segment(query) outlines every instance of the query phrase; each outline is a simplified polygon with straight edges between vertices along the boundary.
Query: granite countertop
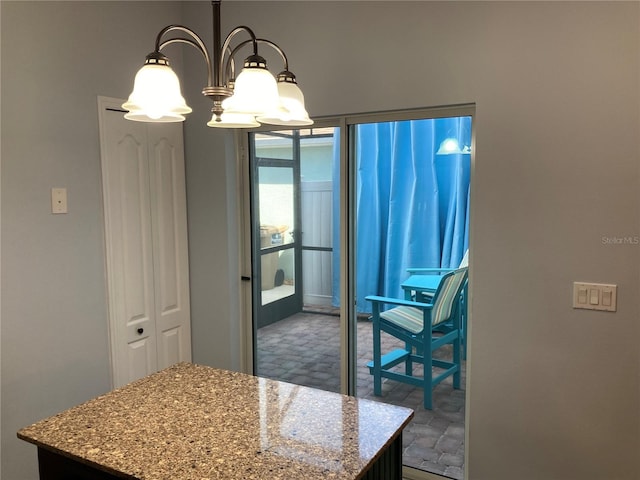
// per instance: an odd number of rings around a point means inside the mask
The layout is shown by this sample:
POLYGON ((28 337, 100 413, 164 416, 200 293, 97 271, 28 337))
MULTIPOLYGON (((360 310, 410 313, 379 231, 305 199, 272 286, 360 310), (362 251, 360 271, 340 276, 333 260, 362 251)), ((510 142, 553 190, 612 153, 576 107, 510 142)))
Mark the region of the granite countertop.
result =
POLYGON ((38 446, 124 478, 151 480, 276 479, 358 479, 382 452, 400 433, 413 416, 413 410, 239 373, 186 363, 181 363, 20 430, 17 437, 38 446))

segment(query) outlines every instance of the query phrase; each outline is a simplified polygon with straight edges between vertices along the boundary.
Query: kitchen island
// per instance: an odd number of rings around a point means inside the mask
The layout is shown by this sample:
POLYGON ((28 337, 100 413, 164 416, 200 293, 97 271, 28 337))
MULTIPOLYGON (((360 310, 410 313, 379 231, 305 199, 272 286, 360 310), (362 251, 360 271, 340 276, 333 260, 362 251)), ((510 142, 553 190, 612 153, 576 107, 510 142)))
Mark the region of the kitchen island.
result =
POLYGON ((301 386, 193 364, 180 363, 20 430, 17 437, 38 446, 40 480, 92 480, 123 479, 156 480, 347 479, 393 480, 401 478, 402 430, 413 417, 413 410, 301 386))

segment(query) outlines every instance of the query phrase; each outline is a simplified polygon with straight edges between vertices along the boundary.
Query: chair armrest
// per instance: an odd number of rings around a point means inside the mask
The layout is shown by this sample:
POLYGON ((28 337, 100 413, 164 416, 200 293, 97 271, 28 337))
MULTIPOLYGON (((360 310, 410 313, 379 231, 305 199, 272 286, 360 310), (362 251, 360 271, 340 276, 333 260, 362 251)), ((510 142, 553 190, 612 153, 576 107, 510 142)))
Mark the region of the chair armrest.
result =
POLYGON ((433 304, 412 301, 401 299, 379 296, 372 295, 364 298, 371 302, 375 302, 379 303, 413 307, 417 308, 428 309, 433 307, 433 304))
POLYGON ((451 268, 415 268, 407 268, 407 272, 411 274, 442 274, 450 272, 456 269, 451 268))

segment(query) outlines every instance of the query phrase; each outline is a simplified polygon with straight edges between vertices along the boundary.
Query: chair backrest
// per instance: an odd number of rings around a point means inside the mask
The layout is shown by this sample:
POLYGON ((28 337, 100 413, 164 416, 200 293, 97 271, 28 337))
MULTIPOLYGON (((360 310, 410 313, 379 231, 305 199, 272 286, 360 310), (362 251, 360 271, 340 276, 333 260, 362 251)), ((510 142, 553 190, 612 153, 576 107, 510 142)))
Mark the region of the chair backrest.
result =
POLYGON ((464 268, 468 267, 469 257, 469 250, 467 249, 459 265, 459 268, 464 268))
POLYGON ((444 275, 433 298, 433 307, 431 315, 432 326, 449 320, 457 307, 457 303, 467 278, 468 269, 466 267, 455 270, 444 275))

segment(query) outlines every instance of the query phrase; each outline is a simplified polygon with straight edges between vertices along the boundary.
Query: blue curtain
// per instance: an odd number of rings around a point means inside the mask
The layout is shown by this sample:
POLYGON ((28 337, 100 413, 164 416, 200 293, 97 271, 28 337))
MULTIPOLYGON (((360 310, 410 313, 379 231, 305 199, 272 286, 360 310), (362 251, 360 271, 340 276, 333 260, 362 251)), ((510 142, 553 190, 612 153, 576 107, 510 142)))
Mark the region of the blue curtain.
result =
MULTIPOLYGON (((406 270, 410 267, 442 267, 449 268, 458 266, 468 246, 470 155, 466 153, 436 155, 441 142, 450 138, 456 139, 461 147, 470 145, 471 133, 471 117, 466 117, 447 118, 357 125, 355 129, 354 160, 357 166, 356 235, 356 279, 357 311, 363 313, 370 312, 370 304, 363 299, 368 295, 375 294, 393 297, 403 297, 400 285, 408 276, 406 270)), ((338 217, 339 195, 334 197, 334 272, 333 305, 339 305, 339 238, 338 217)), ((336 181, 339 162, 334 161, 336 181)))

